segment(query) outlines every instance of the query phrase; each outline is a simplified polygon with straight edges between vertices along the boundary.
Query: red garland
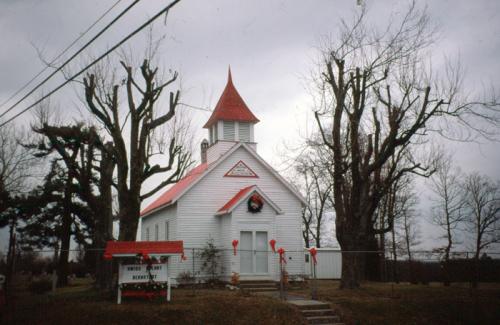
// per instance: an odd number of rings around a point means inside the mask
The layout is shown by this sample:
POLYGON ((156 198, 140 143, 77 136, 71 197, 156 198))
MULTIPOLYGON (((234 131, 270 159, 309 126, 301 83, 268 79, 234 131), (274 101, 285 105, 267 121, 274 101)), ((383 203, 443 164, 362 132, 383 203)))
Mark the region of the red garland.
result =
POLYGON ((318 264, 317 263, 316 254, 317 256, 317 249, 314 247, 313 247, 309 249, 310 254, 312 257, 314 265, 318 264))
POLYGON ((276 253, 276 249, 275 244, 276 246, 276 241, 275 239, 271 239, 269 242, 270 245, 273 252, 274 253, 276 253))
POLYGON ((277 252, 279 253, 280 259, 280 264, 285 264, 287 263, 284 254, 285 256, 285 252, 284 248, 279 248, 277 252))
POLYGON ((235 240, 232 241, 233 251, 234 256, 238 255, 237 254, 237 248, 239 241, 235 239, 235 240))

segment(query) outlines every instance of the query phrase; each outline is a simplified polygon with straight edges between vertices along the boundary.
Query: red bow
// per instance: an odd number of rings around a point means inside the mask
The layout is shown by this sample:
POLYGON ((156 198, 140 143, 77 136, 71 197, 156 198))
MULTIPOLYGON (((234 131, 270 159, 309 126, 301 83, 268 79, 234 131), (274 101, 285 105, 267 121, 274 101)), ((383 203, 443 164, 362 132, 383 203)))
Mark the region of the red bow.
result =
POLYGON ((235 239, 235 240, 232 241, 233 251, 233 253, 236 257, 237 253, 237 248, 239 241, 235 239))
POLYGON ((318 264, 317 263, 316 254, 317 256, 317 249, 314 247, 313 247, 309 249, 310 254, 312 257, 314 265, 318 264))
POLYGON ((273 253, 276 253, 276 247, 275 249, 276 241, 275 239, 271 239, 269 242, 270 245, 272 249, 273 253))
POLYGON ((181 262, 187 260, 187 257, 184 255, 184 251, 181 255, 181 262))
POLYGON ((280 264, 286 264, 286 260, 284 256, 285 255, 285 251, 284 248, 279 248, 278 251, 280 258, 280 264))

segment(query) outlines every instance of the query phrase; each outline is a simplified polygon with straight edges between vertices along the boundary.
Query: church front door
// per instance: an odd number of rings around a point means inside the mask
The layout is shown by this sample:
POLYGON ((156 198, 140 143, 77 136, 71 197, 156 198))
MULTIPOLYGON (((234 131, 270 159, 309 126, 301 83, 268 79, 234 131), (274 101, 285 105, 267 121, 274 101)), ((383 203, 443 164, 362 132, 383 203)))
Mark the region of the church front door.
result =
POLYGON ((257 275, 262 274, 268 274, 268 233, 265 231, 241 231, 240 236, 240 274, 253 274, 257 275))

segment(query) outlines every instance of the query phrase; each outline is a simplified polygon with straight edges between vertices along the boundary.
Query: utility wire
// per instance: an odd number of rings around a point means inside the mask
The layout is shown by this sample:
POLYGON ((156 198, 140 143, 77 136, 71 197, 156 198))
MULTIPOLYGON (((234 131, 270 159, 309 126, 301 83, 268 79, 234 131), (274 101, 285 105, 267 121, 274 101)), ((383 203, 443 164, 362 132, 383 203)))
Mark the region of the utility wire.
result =
POLYGON ((153 22, 158 18, 164 14, 168 14, 168 11, 177 4, 181 0, 175 0, 135 30, 124 38, 103 54, 71 77, 35 102, 23 110, 4 122, 0 124, 0 128, 26 112, 53 94, 87 70, 119 47, 142 30, 153 22))
POLYGON ((212 112, 212 110, 208 108, 201 107, 188 104, 180 102, 179 101, 178 105, 181 105, 191 108, 203 111, 212 112))
POLYGON ((84 31, 70 44, 60 53, 55 57, 39 72, 26 83, 18 90, 10 96, 10 97, 0 104, 0 108, 2 107, 26 88, 43 73, 60 58, 81 39, 96 25, 112 10, 123 0, 118 0, 108 9, 93 23, 84 31))
POLYGON ((63 68, 92 43, 98 38, 117 21, 134 6, 141 0, 136 0, 126 8, 100 31, 90 40, 60 66, 55 70, 52 73, 39 83, 31 90, 15 103, 9 107, 6 111, 0 114, 0 119, 4 116, 33 93, 44 84, 58 72, 63 68))

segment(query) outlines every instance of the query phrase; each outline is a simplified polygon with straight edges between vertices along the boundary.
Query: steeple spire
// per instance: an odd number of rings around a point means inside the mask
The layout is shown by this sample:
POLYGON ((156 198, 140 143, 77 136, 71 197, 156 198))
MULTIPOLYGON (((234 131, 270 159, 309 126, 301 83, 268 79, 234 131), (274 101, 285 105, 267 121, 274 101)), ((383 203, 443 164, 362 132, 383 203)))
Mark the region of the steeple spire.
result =
POLYGON ((258 123, 259 121, 246 105, 233 84, 230 65, 228 68, 228 78, 226 86, 209 120, 205 123, 204 128, 210 128, 215 123, 220 120, 227 121, 233 121, 254 123, 258 123))
POLYGON ((228 79, 227 83, 229 84, 230 82, 232 85, 232 81, 231 68, 229 64, 228 69, 228 79))

